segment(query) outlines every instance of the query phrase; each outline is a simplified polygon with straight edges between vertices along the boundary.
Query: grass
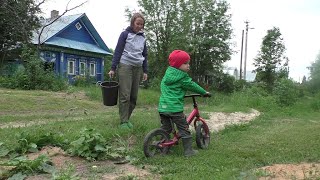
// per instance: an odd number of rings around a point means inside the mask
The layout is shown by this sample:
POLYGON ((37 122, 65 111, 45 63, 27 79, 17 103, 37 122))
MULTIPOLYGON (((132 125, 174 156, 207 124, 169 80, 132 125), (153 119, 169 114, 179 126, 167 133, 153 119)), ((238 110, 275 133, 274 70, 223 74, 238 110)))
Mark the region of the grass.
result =
MULTIPOLYGON (((215 94, 213 98, 203 98, 199 99, 200 110, 209 112, 218 111, 228 112, 241 111, 249 111, 252 107, 263 113, 259 118, 245 125, 230 126, 218 133, 212 134, 211 143, 209 149, 203 150, 196 156, 184 159, 181 145, 173 147, 172 153, 167 156, 151 158, 145 158, 142 151, 143 138, 151 129, 161 126, 156 108, 160 92, 151 90, 141 89, 139 93, 138 104, 131 120, 134 125, 134 129, 129 131, 118 130, 119 119, 117 107, 107 107, 102 105, 101 96, 101 91, 97 86, 85 88, 72 88, 65 92, 25 91, 0 89, 1 98, 0 103, 0 126, 10 123, 16 123, 27 124, 31 122, 39 122, 33 125, 19 128, 4 128, 0 129, 1 142, 11 147, 19 146, 13 138, 19 133, 26 132, 35 138, 49 132, 58 134, 62 133, 64 138, 73 142, 82 128, 94 128, 108 140, 112 140, 116 137, 120 137, 122 142, 129 144, 129 139, 135 138, 129 153, 137 159, 134 163, 138 166, 148 165, 154 173, 161 175, 162 179, 255 179, 262 172, 253 172, 257 168, 278 163, 318 162, 320 158, 320 141, 318 137, 320 126, 320 111, 311 108, 314 102, 312 98, 306 98, 301 100, 294 106, 283 108, 276 105, 271 97, 258 97, 246 92, 238 93, 227 96, 222 94, 215 94)), ((190 100, 186 100, 188 111, 191 107, 190 100)), ((92 171, 94 178, 96 172, 92 171)), ((99 171, 104 171, 102 167, 99 171)))

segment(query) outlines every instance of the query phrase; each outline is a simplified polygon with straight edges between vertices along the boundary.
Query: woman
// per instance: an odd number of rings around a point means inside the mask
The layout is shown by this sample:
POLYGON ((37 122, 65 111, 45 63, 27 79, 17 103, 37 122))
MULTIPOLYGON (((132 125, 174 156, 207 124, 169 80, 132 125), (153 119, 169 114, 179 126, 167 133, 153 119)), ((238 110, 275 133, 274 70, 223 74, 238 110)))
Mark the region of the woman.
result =
POLYGON ((116 47, 112 61, 111 69, 108 74, 112 79, 118 66, 119 90, 119 104, 120 124, 120 128, 128 129, 129 128, 133 128, 132 124, 129 120, 132 113, 136 105, 138 93, 139 86, 141 78, 142 70, 143 72, 143 81, 147 80, 147 54, 146 39, 143 31, 145 20, 143 16, 139 12, 132 15, 130 26, 126 28, 126 30, 121 33, 116 47))

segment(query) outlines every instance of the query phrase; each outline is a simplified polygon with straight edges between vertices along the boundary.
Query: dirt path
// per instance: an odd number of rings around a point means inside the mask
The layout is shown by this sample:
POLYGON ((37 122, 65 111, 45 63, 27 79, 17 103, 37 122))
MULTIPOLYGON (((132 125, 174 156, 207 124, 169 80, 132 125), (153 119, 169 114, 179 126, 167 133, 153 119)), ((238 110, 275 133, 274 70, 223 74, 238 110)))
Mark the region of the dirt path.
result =
POLYGON ((210 119, 209 117, 208 123, 210 131, 218 132, 219 131, 225 128, 226 126, 236 124, 247 123, 249 122, 260 115, 260 112, 256 110, 252 109, 251 109, 249 113, 237 112, 231 113, 215 112, 211 112, 209 113, 210 119))

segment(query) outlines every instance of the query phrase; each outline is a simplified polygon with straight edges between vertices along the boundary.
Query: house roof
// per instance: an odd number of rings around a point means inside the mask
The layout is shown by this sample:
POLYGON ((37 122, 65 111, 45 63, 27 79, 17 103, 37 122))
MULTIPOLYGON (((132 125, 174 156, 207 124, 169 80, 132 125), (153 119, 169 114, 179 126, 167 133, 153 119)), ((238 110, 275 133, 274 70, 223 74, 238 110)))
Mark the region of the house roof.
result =
MULTIPOLYGON (((73 49, 102 54, 111 55, 111 53, 109 49, 92 24, 84 12, 81 14, 63 16, 56 21, 50 25, 44 28, 40 38, 40 43, 43 44, 52 45, 56 46, 69 48, 73 49), (56 36, 62 32, 66 29, 74 22, 79 20, 83 23, 93 39, 97 44, 91 44, 68 39, 56 36)), ((41 27, 38 31, 33 33, 33 37, 32 42, 34 44, 38 44, 41 27)), ((52 20, 48 19, 43 20, 43 24, 48 24, 52 20)))

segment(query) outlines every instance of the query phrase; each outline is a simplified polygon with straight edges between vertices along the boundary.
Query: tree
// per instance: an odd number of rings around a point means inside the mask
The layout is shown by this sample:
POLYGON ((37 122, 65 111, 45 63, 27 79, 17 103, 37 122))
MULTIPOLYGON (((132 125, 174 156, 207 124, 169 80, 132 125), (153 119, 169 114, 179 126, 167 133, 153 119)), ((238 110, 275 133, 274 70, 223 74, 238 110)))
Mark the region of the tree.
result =
POLYGON ((3 62, 6 57, 10 57, 11 53, 20 54, 13 51, 19 48, 23 44, 28 45, 31 41, 32 36, 34 31, 42 26, 40 33, 40 36, 44 28, 50 25, 68 12, 73 10, 83 5, 86 1, 78 5, 71 8, 67 8, 71 0, 68 1, 65 11, 60 15, 46 24, 41 24, 41 19, 45 19, 41 15, 42 12, 40 7, 48 0, 18 0, 20 1, 12 0, 1 0, 0 7, 0 44, 2 45, 0 48, 0 54, 1 62, 3 62))
MULTIPOLYGON (((168 65, 168 56, 171 51, 175 49, 182 49, 190 53, 191 57, 191 75, 196 79, 205 83, 207 77, 214 74, 222 72, 222 64, 229 59, 232 52, 230 44, 232 31, 231 26, 231 15, 228 14, 229 5, 223 0, 219 1, 205 0, 192 0, 188 1, 178 0, 168 0, 164 1, 152 0, 137 0, 146 20, 145 24, 149 50, 149 56, 150 72, 155 73, 150 77, 161 77, 168 65)), ((127 10, 128 16, 133 13, 127 10)))
POLYGON ((186 40, 187 40, 189 47, 193 59, 191 69, 195 78, 202 82, 208 83, 208 81, 213 80, 212 77, 218 77, 214 80, 218 80, 224 77, 222 72, 223 68, 223 63, 230 59, 231 53, 232 53, 230 40, 232 35, 231 20, 231 16, 228 12, 229 8, 229 4, 225 1, 220 1, 204 0, 200 1, 196 0, 189 1, 189 11, 184 15, 191 16, 191 28, 186 40))
POLYGON ((264 38, 259 52, 253 63, 256 69, 253 71, 257 73, 255 81, 265 84, 266 90, 272 92, 274 86, 274 82, 282 78, 288 78, 289 69, 288 66, 288 59, 285 55, 286 48, 285 47, 283 38, 280 36, 282 35, 279 28, 273 26, 273 29, 267 30, 267 34, 264 38))
POLYGON ((316 58, 316 59, 311 65, 309 68, 310 72, 309 87, 311 91, 312 92, 314 93, 320 91, 320 53, 319 53, 316 58))
POLYGON ((15 54, 20 54, 15 51, 23 44, 26 44, 30 42, 32 35, 33 30, 40 27, 39 19, 37 15, 42 12, 39 7, 44 1, 36 2, 33 0, 18 0, 20 1, 12 0, 1 0, 0 7, 0 45, 1 43, 0 51, 0 55, 1 61, 0 68, 3 64, 4 60, 11 57, 13 60, 15 54))

